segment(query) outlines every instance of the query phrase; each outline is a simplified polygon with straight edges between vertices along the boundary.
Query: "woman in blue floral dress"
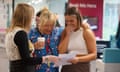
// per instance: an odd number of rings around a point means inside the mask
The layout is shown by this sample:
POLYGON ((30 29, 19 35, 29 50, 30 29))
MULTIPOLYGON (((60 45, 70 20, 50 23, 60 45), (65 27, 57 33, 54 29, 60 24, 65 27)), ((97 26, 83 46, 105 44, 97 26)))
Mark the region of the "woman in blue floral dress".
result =
MULTIPOLYGON (((46 9, 47 10, 43 10, 45 11, 41 13, 40 17, 40 21, 36 28, 32 29, 29 34, 29 38, 34 45, 35 49, 34 53, 34 57, 40 57, 48 55, 53 55, 58 56, 58 51, 57 47, 59 43, 60 39, 61 31, 62 33, 63 28, 57 27, 55 27, 55 24, 56 20, 55 15, 51 13, 51 12, 46 9), (37 41, 38 37, 44 37, 45 39, 45 43, 44 48, 41 48, 40 50, 39 45, 40 47, 38 40, 37 41)), ((44 63, 40 65, 37 65, 36 68, 36 72, 58 72, 58 67, 54 67, 54 64, 52 63, 48 64, 44 64, 44 63)))

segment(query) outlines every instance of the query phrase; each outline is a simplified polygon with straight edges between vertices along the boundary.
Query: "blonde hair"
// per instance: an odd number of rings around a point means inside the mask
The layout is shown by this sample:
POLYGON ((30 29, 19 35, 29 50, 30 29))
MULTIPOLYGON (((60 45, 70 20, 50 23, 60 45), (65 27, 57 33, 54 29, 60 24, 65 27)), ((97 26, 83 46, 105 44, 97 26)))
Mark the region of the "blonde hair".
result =
POLYGON ((56 22, 55 24, 56 20, 55 14, 52 13, 48 10, 46 10, 42 12, 40 16, 40 21, 39 26, 40 28, 44 25, 49 21, 51 21, 54 26, 55 26, 56 22))
POLYGON ((16 27, 19 27, 25 29, 30 29, 32 18, 34 14, 34 8, 31 6, 27 4, 23 3, 20 3, 17 5, 12 17, 11 24, 8 30, 11 31, 16 27))
POLYGON ((49 11, 48 7, 44 7, 41 9, 41 13, 46 12, 44 11, 49 11))

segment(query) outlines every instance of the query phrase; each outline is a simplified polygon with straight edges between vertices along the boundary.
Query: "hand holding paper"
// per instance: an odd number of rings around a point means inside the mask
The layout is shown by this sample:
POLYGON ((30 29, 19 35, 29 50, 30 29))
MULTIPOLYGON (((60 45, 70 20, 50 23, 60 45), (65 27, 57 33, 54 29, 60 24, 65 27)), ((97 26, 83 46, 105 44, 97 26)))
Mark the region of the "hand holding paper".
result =
POLYGON ((60 61, 59 59, 58 63, 55 64, 54 66, 55 66, 68 65, 73 64, 69 61, 75 58, 78 53, 79 52, 74 51, 72 52, 71 52, 67 54, 59 54, 60 61))

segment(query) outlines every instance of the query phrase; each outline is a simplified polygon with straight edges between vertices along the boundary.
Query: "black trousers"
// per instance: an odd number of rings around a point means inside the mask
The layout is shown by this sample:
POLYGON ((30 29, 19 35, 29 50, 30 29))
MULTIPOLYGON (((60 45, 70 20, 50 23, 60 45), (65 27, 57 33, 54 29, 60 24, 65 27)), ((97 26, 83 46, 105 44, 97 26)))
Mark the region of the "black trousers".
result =
POLYGON ((33 65, 25 65, 23 62, 19 61, 10 61, 10 72, 35 72, 35 66, 33 65))

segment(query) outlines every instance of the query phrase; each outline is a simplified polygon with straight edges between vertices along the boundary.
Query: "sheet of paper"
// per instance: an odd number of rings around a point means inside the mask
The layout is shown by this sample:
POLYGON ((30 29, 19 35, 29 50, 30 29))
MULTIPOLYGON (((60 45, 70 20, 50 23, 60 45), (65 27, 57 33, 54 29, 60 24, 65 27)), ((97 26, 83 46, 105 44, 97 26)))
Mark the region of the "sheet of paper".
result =
POLYGON ((72 64, 67 61, 72 58, 72 57, 67 54, 61 54, 59 55, 60 61, 59 59, 58 64, 57 62, 55 66, 67 65, 72 64))
POLYGON ((77 54, 79 53, 75 51, 73 52, 71 52, 67 54, 59 54, 60 61, 59 59, 58 64, 57 62, 54 66, 69 65, 72 63, 68 62, 68 60, 73 59, 76 55, 77 54))

